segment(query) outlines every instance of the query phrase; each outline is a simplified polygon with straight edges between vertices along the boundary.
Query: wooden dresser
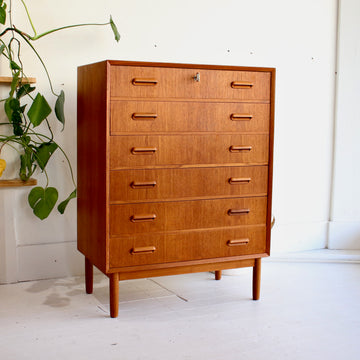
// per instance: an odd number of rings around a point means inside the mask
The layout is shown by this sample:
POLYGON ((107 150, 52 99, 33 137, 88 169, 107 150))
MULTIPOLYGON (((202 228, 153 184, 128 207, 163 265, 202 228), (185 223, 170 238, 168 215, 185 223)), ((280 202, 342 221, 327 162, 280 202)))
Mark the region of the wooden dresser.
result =
POLYGON ((253 267, 253 299, 259 299, 261 258, 270 255, 272 169, 275 69, 242 67, 113 61, 104 62, 78 67, 78 249, 85 255, 86 291, 92 294, 93 264, 109 277, 111 318, 118 316, 119 280, 208 271, 215 271, 215 279, 221 279, 221 270, 242 267, 253 267))

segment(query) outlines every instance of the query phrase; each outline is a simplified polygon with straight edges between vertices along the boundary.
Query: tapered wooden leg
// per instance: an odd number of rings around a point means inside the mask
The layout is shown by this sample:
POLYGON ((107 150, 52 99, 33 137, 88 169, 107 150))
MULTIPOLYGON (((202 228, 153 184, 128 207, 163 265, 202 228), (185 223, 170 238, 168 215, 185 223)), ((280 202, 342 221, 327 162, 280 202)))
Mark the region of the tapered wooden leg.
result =
POLYGON ((255 258, 255 263, 253 269, 253 300, 259 300, 260 296, 260 292, 261 274, 261 258, 257 258, 256 260, 255 258))
POLYGON ((93 266, 89 259, 87 258, 85 258, 85 277, 86 293, 88 294, 92 294, 93 292, 93 266))
POLYGON ((215 280, 221 280, 222 272, 221 270, 217 270, 216 272, 215 270, 215 280))
POLYGON ((110 298, 110 316, 115 319, 118 315, 119 301, 119 278, 118 273, 114 273, 109 275, 110 298))

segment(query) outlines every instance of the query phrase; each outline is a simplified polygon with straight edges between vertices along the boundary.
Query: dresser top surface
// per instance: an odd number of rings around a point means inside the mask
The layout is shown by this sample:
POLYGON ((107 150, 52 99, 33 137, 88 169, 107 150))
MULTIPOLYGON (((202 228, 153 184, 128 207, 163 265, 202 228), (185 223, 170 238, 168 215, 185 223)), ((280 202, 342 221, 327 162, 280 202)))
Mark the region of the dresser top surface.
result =
MULTIPOLYGON (((275 73, 276 69, 272 67, 258 67, 248 66, 226 65, 204 64, 176 63, 156 62, 135 61, 113 60, 106 60, 99 62, 113 66, 130 66, 153 67, 173 68, 194 69, 220 70, 241 71, 247 71, 268 72, 275 73)), ((92 64, 82 65, 84 66, 94 65, 99 63, 94 63, 92 64)))

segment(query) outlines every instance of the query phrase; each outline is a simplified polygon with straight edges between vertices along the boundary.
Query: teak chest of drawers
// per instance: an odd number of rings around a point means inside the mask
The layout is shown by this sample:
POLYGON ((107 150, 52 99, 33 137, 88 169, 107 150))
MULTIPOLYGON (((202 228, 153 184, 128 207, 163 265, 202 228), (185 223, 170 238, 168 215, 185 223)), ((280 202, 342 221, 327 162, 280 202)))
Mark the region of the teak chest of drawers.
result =
POLYGON ((112 61, 104 62, 78 67, 78 249, 85 255, 86 291, 92 293, 93 264, 109 277, 110 293, 110 315, 115 318, 118 314, 119 280, 215 270, 215 279, 221 279, 221 270, 242 267, 253 267, 253 299, 259 299, 261 258, 270 255, 270 246, 275 68, 264 68, 112 61))

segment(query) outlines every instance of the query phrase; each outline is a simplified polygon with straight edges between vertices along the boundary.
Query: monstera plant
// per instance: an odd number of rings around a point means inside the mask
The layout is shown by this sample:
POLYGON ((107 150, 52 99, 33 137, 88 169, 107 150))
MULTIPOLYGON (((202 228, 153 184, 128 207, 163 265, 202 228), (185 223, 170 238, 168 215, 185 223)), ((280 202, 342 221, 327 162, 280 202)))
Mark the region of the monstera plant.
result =
POLYGON ((28 195, 28 202, 35 215, 42 220, 48 217, 58 201, 58 190, 50 185, 50 181, 47 170, 47 165, 56 151, 62 153, 69 167, 69 171, 74 189, 67 197, 58 204, 57 208, 60 213, 64 213, 66 207, 70 200, 76 197, 76 184, 70 161, 64 150, 55 140, 51 125, 53 121, 59 121, 64 129, 65 124, 64 107, 65 95, 62 89, 58 94, 54 89, 46 65, 33 44, 39 39, 55 32, 71 28, 85 26, 109 25, 114 33, 117 42, 121 38, 111 16, 109 22, 101 24, 94 23, 69 25, 39 33, 37 32, 26 4, 24 0, 16 0, 22 3, 32 30, 33 34, 27 33, 14 23, 11 0, 0 0, 0 60, 8 62, 11 73, 11 79, 10 90, 7 96, 1 100, 4 107, 4 118, 0 120, 0 177, 6 166, 6 160, 1 158, 1 151, 4 146, 9 146, 18 152, 20 158, 19 167, 19 176, 22 181, 26 182, 36 171, 45 176, 47 184, 43 187, 39 186, 33 188, 28 195), (52 109, 44 95, 36 91, 36 87, 31 84, 27 77, 21 55, 22 46, 28 46, 34 53, 41 64, 47 76, 51 93, 56 99, 54 109, 52 109), (8 131, 1 131, 1 128, 11 128, 10 135, 8 131))

